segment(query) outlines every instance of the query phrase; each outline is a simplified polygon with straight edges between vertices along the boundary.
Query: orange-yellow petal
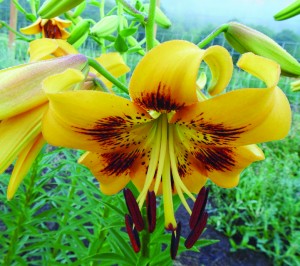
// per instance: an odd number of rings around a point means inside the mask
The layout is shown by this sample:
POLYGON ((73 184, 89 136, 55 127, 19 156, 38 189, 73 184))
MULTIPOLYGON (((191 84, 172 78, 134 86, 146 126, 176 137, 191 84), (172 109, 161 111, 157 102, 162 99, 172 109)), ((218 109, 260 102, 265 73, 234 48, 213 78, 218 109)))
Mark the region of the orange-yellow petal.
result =
MULTIPOLYGON (((207 172, 207 177, 220 187, 229 188, 235 187, 239 181, 241 172, 248 166, 252 163, 256 161, 263 160, 264 158, 264 154, 258 146, 254 145, 246 145, 248 146, 243 146, 232 149, 226 151, 231 153, 227 155, 231 156, 231 164, 233 165, 228 165, 227 169, 225 168, 222 170, 216 169, 212 169, 207 172)), ((220 154, 219 158, 222 158, 222 154, 220 154)))
POLYGON ((159 45, 146 54, 144 58, 139 63, 134 71, 130 82, 129 89, 130 95, 134 102, 138 104, 147 110, 166 111, 177 110, 184 106, 188 106, 198 101, 196 91, 197 86, 196 83, 200 64, 202 60, 207 62, 212 71, 212 82, 210 91, 217 93, 223 90, 227 85, 230 80, 232 72, 232 62, 229 53, 223 47, 215 46, 202 50, 192 43, 184 41, 174 40, 159 45))
POLYGON ((40 151, 46 142, 43 138, 41 132, 37 137, 30 142, 20 153, 14 166, 10 179, 7 191, 7 199, 10 200, 12 199, 19 186, 28 172, 33 163, 38 155, 40 151))
POLYGON ((42 29, 41 30, 41 25, 42 19, 40 18, 38 18, 34 23, 24 28, 21 28, 20 31, 21 33, 29 35, 40 33, 42 29))
POLYGON ((87 152, 81 156, 78 162, 84 165, 90 169, 92 173, 100 183, 100 188, 103 193, 109 195, 115 194, 125 187, 130 180, 129 175, 129 170, 130 164, 134 161, 132 161, 134 157, 126 161, 126 156, 124 153, 123 161, 121 157, 119 161, 115 160, 115 165, 112 165, 111 157, 107 156, 104 154, 89 152, 87 152))
POLYGON ((148 131, 152 126, 151 124, 152 118, 143 110, 128 100, 118 96, 96 91, 73 91, 69 92, 47 94, 50 101, 50 107, 43 121, 43 132, 44 136, 48 142, 54 145, 74 148, 97 152, 104 151, 112 151, 121 149, 125 146, 136 145, 141 141, 147 137, 148 131))
POLYGON ((38 39, 31 42, 30 42, 29 46, 30 60, 31 62, 35 61, 46 60, 55 57, 59 57, 68 55, 73 54, 78 54, 78 51, 71 45, 65 41, 63 40, 57 39, 41 38, 43 39, 38 39))
POLYGON ((47 103, 29 111, 25 112, 21 114, 8 119, 1 121, 0 126, 0 173, 3 172, 28 145, 30 143, 38 136, 41 131, 41 123, 42 117, 45 112, 47 108, 47 103))

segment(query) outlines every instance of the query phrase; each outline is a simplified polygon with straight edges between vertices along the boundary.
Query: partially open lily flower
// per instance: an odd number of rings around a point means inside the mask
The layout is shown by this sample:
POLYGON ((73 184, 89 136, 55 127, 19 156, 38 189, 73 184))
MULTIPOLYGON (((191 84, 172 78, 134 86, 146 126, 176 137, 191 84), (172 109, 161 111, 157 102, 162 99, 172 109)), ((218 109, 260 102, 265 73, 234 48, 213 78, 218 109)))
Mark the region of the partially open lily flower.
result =
MULTIPOLYGON (((164 206, 165 228, 178 232, 173 206, 173 195, 178 194, 188 213, 194 216, 186 200, 185 195, 195 201, 194 193, 199 193, 208 178, 221 187, 230 188, 238 184, 241 171, 253 162, 264 159, 264 153, 254 144, 283 138, 287 135, 291 122, 291 113, 289 104, 285 95, 277 86, 280 73, 280 66, 272 61, 250 53, 244 54, 237 65, 266 83, 266 88, 244 88, 221 94, 230 81, 233 68, 231 58, 227 50, 219 46, 213 46, 203 50, 190 42, 174 40, 159 45, 146 54, 133 72, 129 88, 131 101, 115 95, 94 91, 69 91, 53 93, 53 88, 61 85, 55 82, 45 87, 50 103, 50 107, 43 119, 43 134, 47 141, 52 145, 81 149, 88 151, 80 158, 80 162, 88 167, 99 181, 102 192, 112 195, 123 189, 131 180, 140 191, 137 201, 139 208, 142 207, 150 190, 156 195, 162 194, 164 206), (212 78, 208 92, 215 97, 208 98, 197 95, 197 80, 200 63, 204 60, 211 70, 212 78)), ((132 223, 127 216, 126 223, 130 227, 132 223)), ((178 236, 174 235, 174 242, 178 242, 178 236)), ((187 246, 193 245, 188 241, 187 246)))
POLYGON ((50 19, 43 19, 39 17, 35 22, 27 27, 19 29, 24 34, 31 35, 41 33, 43 38, 60 39, 66 39, 70 36, 69 32, 66 31, 65 28, 70 27, 72 23, 71 21, 63 20, 58 17, 57 17, 50 19))
MULTIPOLYGON (((60 73, 64 72, 64 77, 72 76, 73 79, 78 81, 83 79, 84 75, 81 71, 86 72, 87 60, 85 56, 81 55, 72 55, 51 60, 37 62, 21 65, 6 69, 0 71, 0 121, 0 155, 0 173, 6 170, 13 162, 17 158, 10 180, 7 193, 7 198, 11 199, 15 193, 18 187, 27 173, 39 152, 45 143, 41 133, 41 123, 42 117, 48 106, 48 100, 42 88, 42 83, 46 81, 48 76, 55 75, 60 78, 60 73)), ((70 89, 67 79, 59 81, 64 84, 64 89, 70 89)))

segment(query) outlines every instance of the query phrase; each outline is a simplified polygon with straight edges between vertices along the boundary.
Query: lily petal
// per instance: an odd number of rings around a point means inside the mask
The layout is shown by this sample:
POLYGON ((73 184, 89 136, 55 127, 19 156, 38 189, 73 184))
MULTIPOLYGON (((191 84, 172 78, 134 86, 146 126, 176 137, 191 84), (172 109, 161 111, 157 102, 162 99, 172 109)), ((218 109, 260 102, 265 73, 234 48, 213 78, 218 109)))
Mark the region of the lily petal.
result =
POLYGON ((182 134, 186 135, 186 146, 194 147, 193 142, 203 146, 217 145, 236 146, 245 145, 281 139, 287 135, 289 131, 291 123, 291 111, 289 103, 285 95, 276 85, 279 78, 280 70, 277 64, 270 60, 247 52, 240 60, 239 66, 263 80, 269 88, 263 89, 259 88, 243 89, 239 89, 181 109, 174 115, 170 122, 181 125, 182 134))
POLYGON ((36 34, 41 32, 41 27, 40 22, 41 24, 42 20, 41 18, 38 18, 35 22, 27 27, 22 28, 21 27, 20 32, 24 34, 31 35, 36 34))
POLYGON ((45 141, 41 134, 39 134, 36 138, 31 141, 20 153, 18 158, 14 166, 13 172, 12 172, 9 183, 7 191, 7 199, 10 200, 12 199, 19 186, 23 180, 33 163, 42 148, 46 142, 45 141))
POLYGON ((78 54, 78 51, 71 45, 65 41, 63 40, 57 39, 41 38, 43 39, 38 39, 31 42, 30 42, 29 46, 30 60, 31 62, 45 60, 55 57, 59 57, 68 55, 73 54, 78 54))
POLYGON ((69 55, 71 56, 62 57, 54 59, 26 64, 6 69, 0 71, 0 78, 1 82, 0 87, 0 120, 2 120, 29 110, 47 101, 47 97, 42 89, 42 81, 47 77, 61 72, 68 68, 81 69, 86 65, 86 57, 82 55, 69 55))
POLYGON ((221 187, 230 188, 234 187, 238 184, 241 172, 249 165, 254 162, 264 159, 264 155, 260 148, 256 145, 246 145, 248 146, 243 146, 231 149, 231 154, 232 164, 230 167, 228 164, 228 169, 219 170, 215 169, 211 169, 211 170, 207 172, 207 176, 216 184, 221 187))
POLYGON ((140 142, 147 138, 148 131, 152 127, 151 123, 152 119, 146 112, 127 99, 122 98, 118 96, 96 91, 73 91, 53 94, 47 94, 50 102, 50 107, 43 120, 43 133, 46 140, 50 143, 57 146, 62 146, 96 152, 104 151, 109 152, 115 151, 131 145, 138 146, 140 142))
MULTIPOLYGON (((122 57, 119 53, 110 53, 106 54, 102 54, 100 57, 94 59, 97 61, 109 72, 115 77, 119 77, 126 73, 130 71, 130 69, 125 63, 122 57)), ((102 76, 96 71, 92 68, 90 72, 91 72, 95 74, 100 77, 100 78, 104 83, 104 85, 108 88, 112 88, 112 83, 102 76)))
POLYGON ((127 185, 130 180, 129 175, 129 168, 123 169, 121 165, 115 169, 109 165, 106 159, 102 154, 90 152, 87 152, 81 156, 78 161, 79 163, 84 165, 90 169, 92 173, 100 183, 100 188, 103 193, 109 195, 115 194, 121 190, 127 185))
POLYGON ((41 123, 42 117, 45 112, 47 108, 47 103, 31 110, 21 114, 13 117, 9 119, 3 120, 0 125, 0 148, 1 146, 0 155, 0 174, 11 164, 21 151, 25 149, 29 143, 30 143, 38 136, 41 131, 41 123))
POLYGON ((230 79, 232 72, 232 62, 229 54, 223 47, 215 46, 202 50, 190 42, 176 40, 163 43, 150 51, 146 55, 139 63, 134 71, 130 82, 129 89, 130 95, 134 102, 138 104, 147 110, 166 111, 178 110, 181 107, 190 105, 198 101, 196 91, 197 86, 196 83, 200 64, 203 59, 208 63, 212 71, 212 82, 210 92, 217 93, 223 90, 227 85, 230 79))
POLYGON ((233 91, 179 110, 170 122, 179 124, 183 134, 188 137, 185 138, 186 146, 195 147, 195 145, 208 146, 214 145, 219 146, 237 146, 263 142, 280 139, 286 136, 289 132, 291 121, 291 113, 289 104, 287 98, 279 88, 273 89, 244 89, 233 91))

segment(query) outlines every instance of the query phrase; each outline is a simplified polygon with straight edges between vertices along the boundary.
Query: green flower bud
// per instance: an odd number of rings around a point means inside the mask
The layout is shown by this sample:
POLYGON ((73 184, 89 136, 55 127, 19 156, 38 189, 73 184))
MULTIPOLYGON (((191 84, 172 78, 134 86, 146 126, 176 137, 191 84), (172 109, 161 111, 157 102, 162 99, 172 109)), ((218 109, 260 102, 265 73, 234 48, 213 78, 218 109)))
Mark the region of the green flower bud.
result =
POLYGON ((226 38, 230 45, 237 51, 242 54, 242 53, 251 52, 258 55, 268 58, 276 62, 280 65, 281 69, 281 74, 287 76, 295 77, 300 76, 300 63, 291 55, 284 49, 273 40, 269 37, 260 32, 241 24, 233 22, 228 23, 228 28, 224 32, 226 38))
POLYGON ((285 8, 281 10, 281 11, 274 15, 274 19, 277 20, 284 20, 295 16, 299 14, 300 12, 300 0, 294 2, 285 8))
POLYGON ((77 24, 76 24, 71 33, 69 38, 67 39, 68 43, 73 44, 77 41, 83 36, 86 36, 86 39, 89 31, 90 23, 90 22, 86 20, 82 20, 77 24))
MULTIPOLYGON (((155 21, 160 27, 165 28, 169 28, 172 24, 170 20, 169 19, 158 6, 156 6, 155 15, 155 21)), ((146 4, 144 5, 145 11, 147 14, 149 10, 149 4, 146 4)))
POLYGON ((66 12, 82 3, 85 0, 59 0, 61 1, 53 0, 46 0, 39 10, 38 13, 41 18, 52 18, 61 15, 61 14, 66 12))
POLYGON ((91 33, 92 34, 97 36, 98 37, 103 37, 107 36, 111 34, 117 30, 119 25, 119 17, 116 15, 110 15, 112 16, 107 16, 102 19, 93 26, 90 31, 91 33))
POLYGON ((297 80, 291 83, 291 88, 293 92, 300 91, 300 80, 297 80))

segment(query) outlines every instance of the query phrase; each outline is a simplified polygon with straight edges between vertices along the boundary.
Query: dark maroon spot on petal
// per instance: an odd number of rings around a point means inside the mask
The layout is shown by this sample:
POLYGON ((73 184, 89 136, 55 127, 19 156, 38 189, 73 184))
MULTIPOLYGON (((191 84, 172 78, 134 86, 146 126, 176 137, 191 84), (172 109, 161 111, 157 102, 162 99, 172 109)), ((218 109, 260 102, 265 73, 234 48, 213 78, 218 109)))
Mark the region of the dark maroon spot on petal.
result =
POLYGON ((204 212, 207 201, 208 195, 209 190, 204 187, 203 186, 199 193, 193 207, 192 213, 190 218, 189 223, 191 229, 194 229, 199 220, 201 220, 202 217, 204 212))
POLYGON ((133 249, 136 253, 140 251, 140 241, 138 233, 136 229, 133 224, 132 217, 130 215, 126 214, 125 217, 125 223, 127 232, 129 236, 130 241, 133 248, 133 249))
POLYGON ((102 173, 109 176, 112 175, 117 175, 117 176, 122 174, 132 166, 135 160, 139 157, 140 153, 138 150, 135 150, 130 152, 126 153, 122 151, 118 152, 105 153, 101 155, 103 156, 102 157, 106 164, 106 166, 101 170, 101 174, 102 173))
POLYGON ((175 229, 171 223, 167 225, 169 226, 166 227, 166 230, 171 231, 172 231, 176 230, 176 226, 175 229))
POLYGON ((156 197, 154 191, 148 191, 148 192, 146 200, 147 214, 148 226, 148 230, 151 234, 153 232, 156 226, 156 197))
POLYGON ((185 247, 189 249, 194 245, 202 233, 207 223, 208 215, 207 211, 206 213, 205 211, 203 215, 194 228, 190 233, 185 242, 185 247))
POLYGON ((141 232, 144 228, 144 222, 139 207, 133 194, 130 189, 126 189, 126 187, 123 191, 127 207, 130 214, 137 230, 141 232))
POLYGON ((233 148, 210 147, 209 147, 207 148, 199 148, 197 152, 194 152, 194 154, 195 158, 201 162, 205 170, 210 171, 216 170, 219 171, 226 172, 224 171, 229 171, 235 166, 236 162, 234 158, 234 153, 233 148))
POLYGON ((181 229, 181 225, 180 221, 177 225, 176 231, 172 231, 171 244, 170 249, 171 257, 174 261, 176 258, 176 257, 179 245, 180 239, 181 229))
POLYGON ((158 87, 156 92, 145 92, 141 93, 141 97, 134 99, 134 102, 139 105, 143 108, 147 110, 153 110, 161 112, 162 111, 171 112, 169 111, 177 110, 183 106, 183 104, 181 103, 176 102, 176 101, 175 97, 171 97, 170 88, 163 84, 159 83, 158 87))

